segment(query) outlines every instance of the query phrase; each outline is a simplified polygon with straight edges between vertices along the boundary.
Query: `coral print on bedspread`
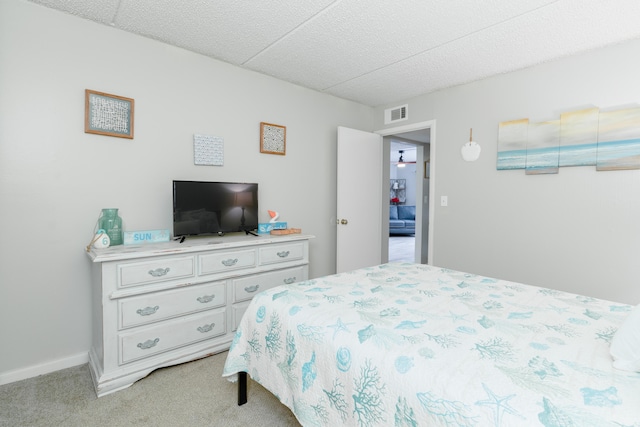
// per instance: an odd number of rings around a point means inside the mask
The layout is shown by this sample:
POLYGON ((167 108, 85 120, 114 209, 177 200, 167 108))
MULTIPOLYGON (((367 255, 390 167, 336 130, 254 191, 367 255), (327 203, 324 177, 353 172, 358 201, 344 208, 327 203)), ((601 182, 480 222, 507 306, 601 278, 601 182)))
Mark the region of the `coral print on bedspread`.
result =
POLYGON ((575 426, 640 426, 640 373, 614 370, 609 352, 610 341, 632 306, 425 265, 400 263, 377 266, 274 288, 256 295, 242 319, 229 352, 223 374, 228 377, 242 370, 278 397, 304 426, 536 426, 556 427, 575 426))

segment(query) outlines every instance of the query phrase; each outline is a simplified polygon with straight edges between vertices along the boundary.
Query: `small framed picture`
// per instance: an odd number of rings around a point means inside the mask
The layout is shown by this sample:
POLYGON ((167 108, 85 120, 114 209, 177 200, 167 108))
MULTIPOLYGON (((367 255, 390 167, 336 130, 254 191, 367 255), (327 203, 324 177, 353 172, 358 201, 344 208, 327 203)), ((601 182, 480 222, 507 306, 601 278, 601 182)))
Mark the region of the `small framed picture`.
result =
POLYGON ((119 96, 90 90, 85 90, 85 133, 90 133, 132 139, 134 134, 134 99, 119 96))
POLYGON ((286 127, 270 123, 260 122, 260 152, 269 154, 286 155, 286 127))

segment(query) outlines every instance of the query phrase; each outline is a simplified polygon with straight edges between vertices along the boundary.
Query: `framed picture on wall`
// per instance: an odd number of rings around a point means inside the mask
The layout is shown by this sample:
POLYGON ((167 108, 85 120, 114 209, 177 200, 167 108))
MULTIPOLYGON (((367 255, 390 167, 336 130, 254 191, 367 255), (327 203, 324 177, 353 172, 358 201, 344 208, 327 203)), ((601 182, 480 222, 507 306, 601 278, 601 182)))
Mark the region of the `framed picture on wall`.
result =
POLYGON ((133 139, 134 131, 134 99, 124 97, 86 89, 85 92, 85 133, 90 133, 124 138, 133 139))
POLYGON ((284 155, 286 154, 286 127, 270 123, 260 122, 260 152, 262 153, 284 155))

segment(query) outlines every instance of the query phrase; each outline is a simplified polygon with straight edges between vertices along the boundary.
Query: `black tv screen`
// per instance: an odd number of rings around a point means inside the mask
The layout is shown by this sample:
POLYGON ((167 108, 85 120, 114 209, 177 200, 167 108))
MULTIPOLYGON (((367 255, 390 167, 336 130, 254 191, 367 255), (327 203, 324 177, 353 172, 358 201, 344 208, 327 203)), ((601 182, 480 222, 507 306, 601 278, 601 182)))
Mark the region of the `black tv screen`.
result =
POLYGON ((173 180, 173 228, 174 236, 201 235, 248 231, 256 230, 258 226, 258 183, 211 182, 199 181, 177 181, 173 180))

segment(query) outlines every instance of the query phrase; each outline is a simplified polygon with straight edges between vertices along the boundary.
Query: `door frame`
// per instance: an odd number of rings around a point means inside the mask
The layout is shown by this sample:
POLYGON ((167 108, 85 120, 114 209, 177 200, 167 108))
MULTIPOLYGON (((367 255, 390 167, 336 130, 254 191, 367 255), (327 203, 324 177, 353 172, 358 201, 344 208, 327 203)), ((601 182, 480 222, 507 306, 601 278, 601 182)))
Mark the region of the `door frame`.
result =
MULTIPOLYGON (((427 264, 433 264, 433 236, 434 224, 435 199, 436 159, 436 120, 430 120, 412 124, 378 130, 373 132, 383 136, 388 136, 417 130, 430 129, 429 160, 430 164, 429 171, 429 202, 428 223, 427 264)), ((420 260, 422 248, 421 242, 423 234, 422 225, 422 221, 416 221, 416 260, 420 260)), ((386 149, 384 154, 385 174, 388 184, 389 175, 388 166, 390 159, 389 149, 386 149)), ((416 216, 422 218, 422 207, 424 203, 416 203, 416 216)), ((383 247, 388 247, 388 228, 383 237, 383 247)), ((422 191, 422 184, 418 186, 422 191)), ((386 203, 390 203, 387 199, 386 203)))

